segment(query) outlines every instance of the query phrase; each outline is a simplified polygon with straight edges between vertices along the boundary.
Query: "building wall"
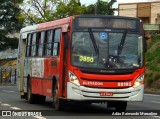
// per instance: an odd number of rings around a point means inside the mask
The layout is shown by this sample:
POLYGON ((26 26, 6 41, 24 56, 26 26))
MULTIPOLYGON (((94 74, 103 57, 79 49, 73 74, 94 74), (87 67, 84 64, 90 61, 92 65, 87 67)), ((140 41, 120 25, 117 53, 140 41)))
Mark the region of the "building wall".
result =
POLYGON ((160 14, 160 2, 158 3, 152 3, 151 6, 151 24, 155 24, 156 23, 156 19, 159 12, 160 14))
POLYGON ((118 10, 119 8, 118 15, 121 16, 137 17, 138 17, 142 19, 144 23, 151 24, 156 24, 158 19, 157 18, 157 14, 160 13, 160 2, 145 2, 141 3, 131 3, 119 4, 118 10))
POLYGON ((157 16, 156 20, 156 24, 160 24, 160 12, 157 16))
POLYGON ((137 17, 150 17, 151 13, 151 4, 149 3, 139 3, 141 4, 137 4, 137 17))
POLYGON ((132 17, 136 17, 137 15, 137 5, 135 4, 127 4, 129 5, 121 4, 123 5, 119 5, 119 12, 118 10, 119 16, 125 16, 132 17))

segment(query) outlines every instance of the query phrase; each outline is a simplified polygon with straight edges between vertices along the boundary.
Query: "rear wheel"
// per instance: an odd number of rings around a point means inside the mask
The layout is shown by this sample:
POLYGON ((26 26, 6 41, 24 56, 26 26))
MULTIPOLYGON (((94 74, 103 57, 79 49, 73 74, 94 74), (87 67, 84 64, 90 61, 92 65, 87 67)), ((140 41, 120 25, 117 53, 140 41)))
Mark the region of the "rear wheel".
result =
POLYGON ((58 87, 58 83, 56 83, 56 85, 53 90, 53 101, 55 109, 56 110, 60 111, 64 109, 64 107, 65 101, 59 98, 58 91, 59 91, 58 87))
POLYGON ((27 98, 30 104, 34 104, 36 100, 35 101, 36 95, 34 94, 32 94, 32 92, 30 80, 28 80, 27 85, 27 98))
POLYGON ((46 99, 46 96, 41 95, 37 95, 38 103, 40 104, 44 104, 46 99))

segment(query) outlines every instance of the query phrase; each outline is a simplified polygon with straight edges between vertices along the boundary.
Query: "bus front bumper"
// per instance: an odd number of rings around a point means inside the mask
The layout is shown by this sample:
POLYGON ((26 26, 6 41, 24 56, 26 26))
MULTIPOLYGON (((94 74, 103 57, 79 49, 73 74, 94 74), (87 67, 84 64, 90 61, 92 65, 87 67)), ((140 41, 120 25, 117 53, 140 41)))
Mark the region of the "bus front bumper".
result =
POLYGON ((145 85, 142 85, 136 88, 130 87, 131 88, 119 89, 107 89, 97 88, 93 88, 81 86, 77 86, 70 82, 68 82, 67 85, 67 98, 68 100, 81 101, 107 101, 105 102, 110 101, 141 101, 143 100, 144 86, 145 85), (114 94, 111 96, 100 96, 100 92, 111 92, 114 94))

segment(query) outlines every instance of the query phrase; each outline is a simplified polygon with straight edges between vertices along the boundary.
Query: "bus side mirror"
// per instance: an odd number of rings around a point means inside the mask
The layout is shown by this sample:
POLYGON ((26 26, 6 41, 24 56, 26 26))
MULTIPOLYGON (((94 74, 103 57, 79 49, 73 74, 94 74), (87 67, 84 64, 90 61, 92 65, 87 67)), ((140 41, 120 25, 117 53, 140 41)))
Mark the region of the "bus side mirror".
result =
POLYGON ((64 36, 64 48, 67 49, 69 48, 69 37, 67 31, 64 36))

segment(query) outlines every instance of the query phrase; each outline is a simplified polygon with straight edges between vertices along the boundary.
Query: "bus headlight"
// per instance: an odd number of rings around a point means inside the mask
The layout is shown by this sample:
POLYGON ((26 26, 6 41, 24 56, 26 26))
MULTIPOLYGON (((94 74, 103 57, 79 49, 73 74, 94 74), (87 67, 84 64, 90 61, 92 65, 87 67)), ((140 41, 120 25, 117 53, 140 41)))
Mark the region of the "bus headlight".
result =
POLYGON ((138 77, 134 83, 134 86, 132 87, 136 87, 135 88, 143 84, 144 84, 144 74, 142 74, 142 75, 138 77))
POLYGON ((71 82, 76 85, 79 86, 80 86, 80 84, 78 78, 77 79, 76 75, 69 71, 69 76, 70 82, 71 82))

